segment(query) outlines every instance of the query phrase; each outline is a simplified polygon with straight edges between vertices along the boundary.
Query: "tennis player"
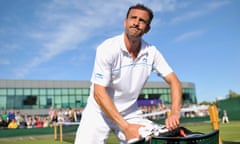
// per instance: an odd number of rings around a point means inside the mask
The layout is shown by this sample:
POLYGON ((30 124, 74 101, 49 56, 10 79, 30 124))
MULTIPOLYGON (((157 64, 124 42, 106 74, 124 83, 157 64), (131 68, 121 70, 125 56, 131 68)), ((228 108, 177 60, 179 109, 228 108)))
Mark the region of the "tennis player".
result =
POLYGON ((142 39, 142 36, 150 30, 150 25, 153 18, 153 13, 151 9, 141 4, 137 4, 129 8, 125 19, 123 23, 125 30, 122 34, 113 37, 106 40, 97 47, 94 68, 91 80, 92 83, 88 102, 83 112, 80 124, 76 134, 75 144, 105 144, 111 131, 115 133, 122 144, 126 143, 130 140, 136 138, 140 138, 139 129, 151 123, 149 120, 139 117, 139 111, 137 101, 139 95, 151 72, 155 71, 160 76, 169 84, 171 92, 171 115, 166 119, 165 124, 168 129, 173 129, 179 126, 182 88, 179 80, 158 49, 154 46, 148 43, 142 39))

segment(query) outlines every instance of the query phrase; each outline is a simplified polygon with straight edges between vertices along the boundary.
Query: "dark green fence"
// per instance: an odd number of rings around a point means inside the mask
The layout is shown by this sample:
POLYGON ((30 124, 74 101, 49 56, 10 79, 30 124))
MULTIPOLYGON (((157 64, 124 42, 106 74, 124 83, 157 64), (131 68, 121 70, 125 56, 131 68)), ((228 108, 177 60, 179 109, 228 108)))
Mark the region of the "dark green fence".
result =
POLYGON ((49 128, 51 127, 47 128, 26 128, 10 129, 0 129, 0 138, 13 137, 23 136, 34 135, 40 135, 49 134, 53 134, 54 130, 53 132, 53 128, 49 128))
MULTIPOLYGON (((0 129, 0 138, 14 137, 36 135, 54 135, 54 129, 53 127, 50 127, 46 128, 24 128, 10 129, 4 128, 6 129, 0 129)), ((66 133, 75 133, 77 131, 78 125, 69 125, 67 126, 63 126, 63 134, 66 133)), ((58 136, 59 134, 59 127, 58 129, 58 136)))
POLYGON ((231 98, 223 100, 218 101, 217 104, 217 105, 220 109, 219 117, 221 118, 223 113, 223 110, 226 110, 230 121, 233 120, 240 120, 240 97, 235 97, 237 98, 231 98))

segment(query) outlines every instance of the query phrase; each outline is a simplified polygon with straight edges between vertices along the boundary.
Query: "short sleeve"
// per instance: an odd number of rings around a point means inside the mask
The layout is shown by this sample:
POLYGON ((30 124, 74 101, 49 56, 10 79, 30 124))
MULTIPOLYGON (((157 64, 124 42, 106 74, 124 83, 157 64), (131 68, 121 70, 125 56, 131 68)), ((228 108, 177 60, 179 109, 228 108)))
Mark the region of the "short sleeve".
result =
POLYGON ((107 45, 103 44, 99 46, 96 51, 96 55, 95 59, 94 68, 92 75, 91 82, 94 83, 104 86, 108 86, 110 82, 111 78, 111 54, 106 50, 105 46, 107 45))
POLYGON ((153 71, 157 73, 159 75, 163 77, 164 77, 171 73, 172 72, 174 71, 172 69, 166 61, 162 54, 156 49, 155 49, 156 51, 154 56, 153 71))

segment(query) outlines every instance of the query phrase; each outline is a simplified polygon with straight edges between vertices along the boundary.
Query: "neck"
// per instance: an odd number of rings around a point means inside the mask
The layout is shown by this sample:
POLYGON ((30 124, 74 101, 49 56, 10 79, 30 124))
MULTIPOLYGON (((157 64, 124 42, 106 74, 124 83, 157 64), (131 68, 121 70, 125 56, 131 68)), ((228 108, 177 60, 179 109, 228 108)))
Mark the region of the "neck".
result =
POLYGON ((141 46, 141 38, 139 37, 135 38, 137 37, 131 37, 126 34, 124 36, 124 41, 127 49, 129 53, 132 57, 134 59, 136 58, 140 50, 141 46))

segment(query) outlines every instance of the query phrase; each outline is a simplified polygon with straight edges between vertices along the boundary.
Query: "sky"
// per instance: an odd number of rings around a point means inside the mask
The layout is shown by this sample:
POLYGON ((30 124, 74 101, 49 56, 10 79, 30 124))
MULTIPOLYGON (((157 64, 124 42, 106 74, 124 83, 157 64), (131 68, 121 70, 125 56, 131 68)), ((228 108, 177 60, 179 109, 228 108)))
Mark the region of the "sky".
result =
MULTIPOLYGON (((0 79, 53 80, 90 80, 93 67, 96 47, 106 39, 119 34, 123 33, 123 21, 129 6, 133 5, 137 3, 141 3, 151 8, 154 13, 154 18, 151 25, 151 29, 143 38, 150 43, 154 45, 159 49, 182 82, 191 82, 195 84, 198 102, 207 101, 212 102, 219 98, 225 98, 230 90, 240 94, 240 1, 238 0, 110 0, 37 0, 0 0, 0 79)), ((149 81, 164 81, 154 73, 150 76, 149 81)))

